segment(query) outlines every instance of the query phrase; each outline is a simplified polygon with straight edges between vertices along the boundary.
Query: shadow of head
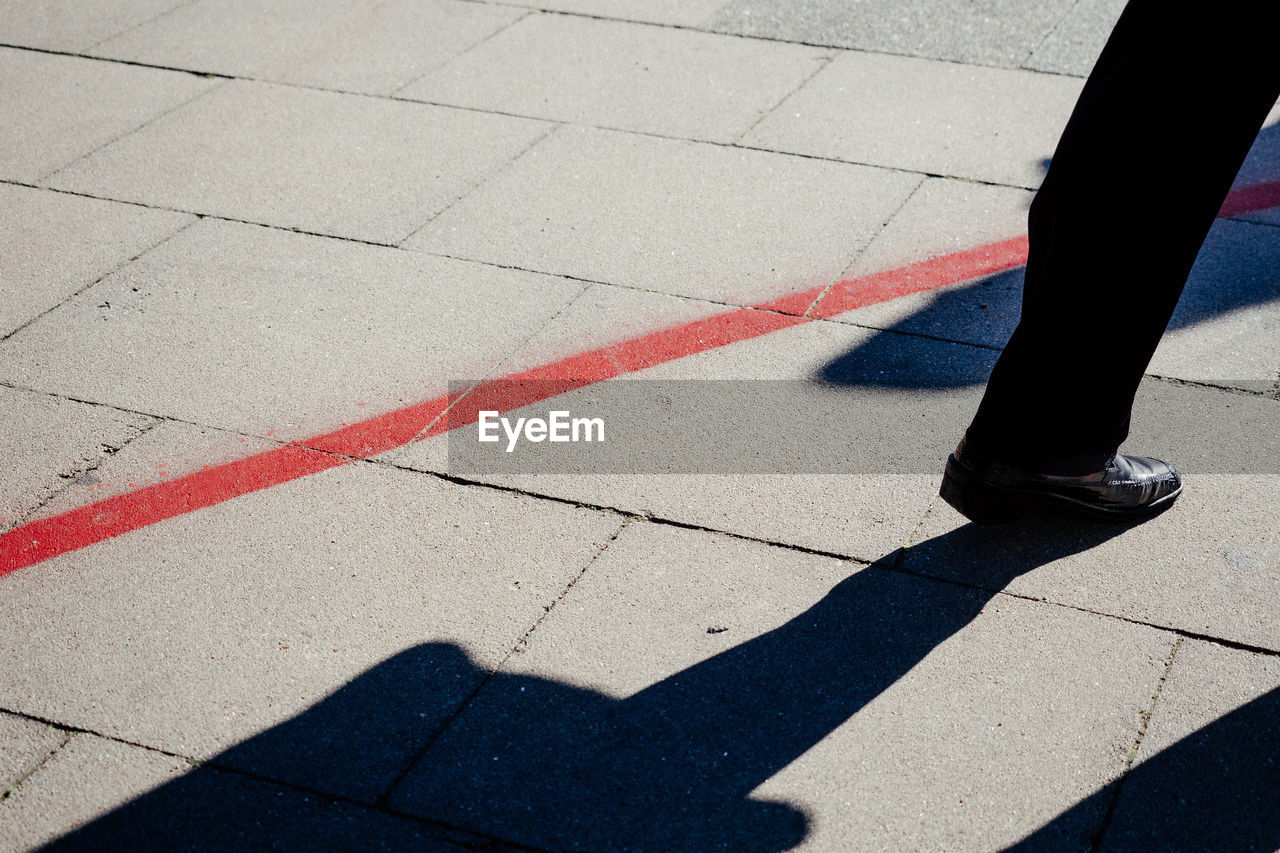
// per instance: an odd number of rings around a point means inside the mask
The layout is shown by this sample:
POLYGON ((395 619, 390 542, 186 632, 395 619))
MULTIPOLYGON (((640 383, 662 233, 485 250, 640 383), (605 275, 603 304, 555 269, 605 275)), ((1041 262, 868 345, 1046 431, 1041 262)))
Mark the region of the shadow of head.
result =
POLYGON ((751 793, 899 679, 936 646, 969 623, 1010 579, 1056 559, 1089 548, 1121 532, 1121 528, 1028 522, 995 536, 969 525, 913 547, 939 575, 952 563, 981 576, 984 589, 962 587, 897 572, 898 552, 853 573, 798 617, 623 698, 528 671, 490 673, 452 643, 426 643, 404 651, 367 671, 306 711, 212 758, 208 763, 62 838, 52 849, 249 849, 418 848, 431 827, 395 815, 409 815, 475 833, 553 849, 616 850, 786 850, 805 839, 810 821, 800 805, 756 799, 751 793), (482 685, 456 719, 451 714, 482 685))

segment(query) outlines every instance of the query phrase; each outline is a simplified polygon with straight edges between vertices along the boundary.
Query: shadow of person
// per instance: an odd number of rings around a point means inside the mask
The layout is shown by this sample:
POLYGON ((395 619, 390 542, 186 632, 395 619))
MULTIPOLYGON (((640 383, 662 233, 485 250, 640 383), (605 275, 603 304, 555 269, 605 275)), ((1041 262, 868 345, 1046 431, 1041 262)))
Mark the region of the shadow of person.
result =
POLYGON ((1058 558, 1090 548, 1120 533, 1123 527, 1031 519, 1040 528, 1034 544, 1001 554, 986 531, 967 526, 915 546, 934 562, 957 558, 980 546, 987 566, 980 589, 942 583, 894 570, 898 552, 849 576, 809 609, 778 627, 622 699, 539 676, 498 672, 415 764, 427 741, 413 737, 422 716, 433 715, 456 680, 482 675, 461 649, 450 643, 428 643, 406 650, 355 679, 313 708, 220 754, 204 765, 61 838, 48 849, 403 849, 419 846, 418 824, 344 801, 335 802, 255 780, 298 780, 313 792, 344 791, 350 779, 377 767, 391 810, 492 837, 550 849, 697 851, 716 849, 774 851, 792 848, 807 834, 808 818, 796 805, 753 799, 750 793, 898 680, 939 644, 966 626, 1010 579, 1058 558))
POLYGON ((1095 813, 1116 803, 1112 818, 1094 850, 1165 850, 1264 851, 1280 850, 1280 688, 1276 688, 1187 736, 1138 764, 1122 781, 1105 786, 1009 849, 1022 852, 1054 847, 1065 826, 1078 826, 1082 815, 1095 813))
MULTIPOLYGON (((979 350, 967 353, 928 338, 978 345, 993 350, 1003 347, 1019 320, 1024 269, 1016 268, 933 293, 920 308, 886 327, 818 371, 823 382, 854 387, 878 387, 943 390, 985 385, 996 353, 979 350), (910 339, 925 343, 913 348, 910 339)), ((1243 309, 1280 301, 1280 243, 1273 228, 1220 219, 1207 237, 1168 327, 1172 331, 1190 328, 1243 309)), ((1280 173, 1280 123, 1263 128, 1238 176, 1237 187, 1248 187, 1276 180, 1280 173)), ((857 311, 844 318, 857 321, 857 311)), ((1139 207, 1133 215, 1146 215, 1139 207)))

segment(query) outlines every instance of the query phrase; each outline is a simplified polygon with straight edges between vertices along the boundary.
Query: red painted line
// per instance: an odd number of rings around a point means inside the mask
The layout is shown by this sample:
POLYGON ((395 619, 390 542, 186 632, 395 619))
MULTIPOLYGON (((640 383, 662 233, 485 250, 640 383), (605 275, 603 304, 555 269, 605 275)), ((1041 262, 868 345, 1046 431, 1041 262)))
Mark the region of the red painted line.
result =
POLYGON ((1218 217, 1230 217, 1280 207, 1280 180, 1233 190, 1228 196, 1219 212, 1218 217))
POLYGON ((25 567, 197 509, 212 506, 238 496, 344 464, 348 458, 292 446, 284 446, 230 463, 205 469, 174 480, 149 486, 18 527, 0 537, 0 576, 25 567))
POLYGON ((813 317, 827 318, 861 307, 935 289, 946 284, 961 282, 1007 270, 1025 264, 1027 255, 1027 238, 1023 236, 848 281, 843 281, 833 286, 810 313, 813 317))
MULTIPOLYGON (((310 439, 144 487, 47 518, 35 520, 0 535, 0 576, 173 517, 401 447, 421 436, 432 436, 475 422, 481 409, 507 411, 595 383, 865 306, 958 283, 1021 265, 1026 257, 1026 237, 1019 237, 883 272, 804 291, 598 348, 481 384, 464 396, 446 395, 368 419, 310 439)), ((1232 216, 1280 206, 1280 181, 1233 191, 1219 215, 1232 216)))

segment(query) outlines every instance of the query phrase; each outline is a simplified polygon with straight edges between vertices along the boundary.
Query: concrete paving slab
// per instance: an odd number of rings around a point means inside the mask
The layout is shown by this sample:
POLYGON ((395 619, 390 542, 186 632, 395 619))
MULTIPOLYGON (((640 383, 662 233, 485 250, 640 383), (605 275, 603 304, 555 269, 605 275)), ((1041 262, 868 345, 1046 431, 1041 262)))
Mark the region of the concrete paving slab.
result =
POLYGON ((0 711, 0 795, 6 794, 24 778, 64 744, 69 736, 61 730, 43 723, 0 711))
POLYGON ((0 5, 0 42, 13 45, 74 52, 83 51, 104 40, 154 18, 182 5, 189 0, 105 0, 89 4, 74 0, 4 0, 0 5))
MULTIPOLYGON (((831 461, 820 458, 796 462, 796 469, 813 473, 758 474, 706 473, 507 474, 476 477, 537 492, 796 545, 873 560, 906 542, 936 493, 937 476, 885 468, 874 474, 830 475, 831 461)), ((907 375, 917 378, 954 371, 984 379, 995 354, 899 336, 901 343, 880 347, 864 361, 845 357, 875 333, 841 324, 817 322, 685 358, 630 375, 636 379, 698 382, 709 379, 812 381, 828 370, 837 394, 849 397, 845 404, 873 417, 884 407, 885 397, 914 393, 895 386, 907 375)), ((599 285, 544 328, 511 364, 512 371, 548 360, 551 355, 615 343, 628 322, 632 335, 718 312, 712 305, 599 285)), ((928 406, 942 433, 958 436, 974 404, 972 393, 930 395, 928 406)), ((447 436, 438 436, 390 455, 394 463, 422 470, 448 471, 447 436)), ((842 416, 838 410, 816 414, 813 429, 827 429, 842 416)), ((593 393, 589 388, 556 399, 570 410, 593 393)))
POLYGON ((1098 790, 1027 838, 1026 849, 1041 849, 1065 824, 1078 820, 1079 813, 1114 803, 1114 812, 1095 848, 1106 851, 1170 849, 1272 849, 1280 836, 1280 824, 1271 805, 1280 778, 1275 757, 1280 749, 1276 732, 1280 716, 1280 668, 1275 657, 1188 639, 1180 643, 1137 751, 1137 761, 1120 786, 1112 785, 1098 790))
MULTIPOLYGON (((1025 190, 937 178, 927 179, 841 277, 851 279, 1009 239, 1025 233, 1027 210, 1033 194, 1025 190)), ((974 281, 878 303, 838 315, 832 319, 866 326, 1002 348, 1019 317, 1021 290, 1020 269, 974 281)))
POLYGON ((914 58, 850 52, 838 57, 744 137, 743 143, 776 150, 1031 188, 1039 186, 1045 159, 1050 157, 1081 88, 1082 81, 1018 70, 996 69, 914 58))
POLYGON ((543 141, 503 173, 454 206, 405 243, 405 247, 699 298, 744 303, 832 282, 917 184, 916 176, 775 154, 566 126, 543 141))
POLYGON ((1080 0, 1037 46, 1023 64, 1024 67, 1050 73, 1087 77, 1125 5, 1126 0, 1080 0))
POLYGON ((34 183, 54 171, 215 87, 218 82, 194 75, 0 47, 0 76, 6 83, 0 95, 0 108, 11 128, 22 128, 21 134, 0 150, 0 178, 34 183))
POLYGON ((536 121, 389 100, 234 80, 207 96, 108 146, 52 177, 47 183, 61 189, 374 242, 394 243, 406 236, 532 143, 547 127, 536 121))
POLYGON ((1272 649, 1280 648, 1280 627, 1274 619, 1280 597, 1280 540, 1274 527, 1275 507, 1280 504, 1280 478, 1275 475, 1187 475, 1184 494, 1170 511, 1146 523, 1127 530, 1117 526, 1036 517, 992 531, 965 524, 964 519, 940 501, 934 505, 916 537, 925 542, 950 531, 966 548, 948 551, 935 547, 912 548, 903 561, 905 568, 922 574, 986 586, 996 582, 1010 592, 1125 618, 1272 649), (1078 552, 1046 554, 1042 541, 1048 535, 1077 541, 1089 535, 1108 535, 1110 539, 1078 552), (1011 577, 1005 567, 1013 563, 1030 567, 1022 574, 1011 577))
POLYGON ((184 760, 87 734, 73 736, 67 745, 0 803, 0 848, 9 851, 31 850, 53 841, 65 833, 103 813, 120 806, 154 786, 176 778, 191 768, 184 760))
POLYGON ((822 66, 830 52, 805 47, 742 39, 687 30, 551 14, 532 15, 400 92, 400 97, 604 127, 710 141, 732 142, 822 66))
POLYGON ((1010 239, 1026 233, 1028 209, 1034 194, 1026 190, 943 178, 927 178, 845 272, 844 278, 853 278, 971 249, 989 243, 1010 239))
POLYGON ((28 516, 28 520, 47 518, 119 495, 125 495, 158 483, 172 480, 280 447, 282 443, 303 437, 289 434, 306 430, 305 424, 279 430, 274 436, 263 438, 247 436, 237 432, 170 421, 160 421, 130 441, 126 452, 117 452, 103 458, 92 471, 73 480, 28 516))
POLYGON ((443 0, 393 0, 388 3, 292 0, 267 4, 239 0, 198 0, 93 48, 93 55, 242 77, 352 92, 387 95, 503 28, 528 12, 510 7, 443 0))
POLYGON ((24 569, 0 579, 7 632, 0 645, 0 706, 205 761, 221 752, 218 762, 262 776, 371 803, 396 779, 458 705, 507 654, 619 526, 615 516, 492 490, 453 485, 425 475, 358 462, 175 518, 24 569), (376 667, 378 677, 356 679, 376 667))
POLYGON ((206 219, 0 344, 0 374, 16 383, 213 426, 298 439, 429 399, 443 391, 450 375, 481 376, 540 327, 583 288, 580 283, 395 250, 206 219))
POLYGON ((535 9, 565 12, 601 18, 608 18, 691 27, 696 25, 721 6, 726 0, 537 0, 537 2, 515 2, 511 5, 535 9))
POLYGON ((766 3, 759 0, 732 0, 715 13, 705 25, 713 29, 775 39, 925 57, 962 62, 1011 67, 1020 63, 1073 5, 1072 0, 1048 0, 1034 4, 1003 0, 976 5, 949 3, 944 0, 783 0, 766 3))
POLYGON ((0 849, 24 850, 52 841, 50 850, 189 849, 229 851, 252 849, 329 849, 458 851, 465 848, 446 842, 446 832, 415 822, 241 775, 218 771, 208 766, 194 768, 184 760, 83 733, 0 807, 0 844, 0 849))
POLYGON ((1280 716, 1280 659, 1188 639, 1181 644, 1138 753, 1137 763, 1125 782, 1101 849, 1212 848, 1227 840, 1240 849, 1265 849, 1275 845, 1280 834, 1280 824, 1270 806, 1280 777, 1276 764, 1280 741, 1276 734, 1280 716))
POLYGON ((42 394, 0 387, 0 457, 6 461, 0 468, 0 531, 9 529, 66 487, 71 479, 83 477, 106 457, 131 441, 150 425, 146 417, 42 394))
MULTIPOLYGON (((558 849, 893 849, 994 848, 1013 841, 1086 791, 1119 775, 1173 640, 1161 632, 1059 608, 1018 601, 887 571, 697 532, 635 522, 616 540, 396 789, 391 800, 397 808, 539 847, 558 849)), ((1062 832, 1060 842, 1082 839, 1100 826, 1106 810, 1098 809, 1062 832)))
POLYGON ((6 259, 4 276, 0 278, 0 339, 84 287, 175 233, 195 219, 190 216, 0 183, 0 206, 10 214, 0 220, 0 255, 6 259))

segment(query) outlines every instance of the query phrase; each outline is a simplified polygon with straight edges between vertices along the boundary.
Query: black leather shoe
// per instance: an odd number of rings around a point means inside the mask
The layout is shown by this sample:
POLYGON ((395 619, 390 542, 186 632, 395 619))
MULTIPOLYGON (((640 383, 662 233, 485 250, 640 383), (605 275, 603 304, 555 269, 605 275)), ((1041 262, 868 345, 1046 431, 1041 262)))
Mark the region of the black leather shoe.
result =
POLYGON ((1182 492, 1182 480, 1176 468, 1159 460, 1115 454, 1100 472, 1079 476, 1065 476, 1031 472, 980 457, 967 449, 963 440, 947 461, 939 496, 973 522, 994 523, 1013 520, 1032 508, 1059 509, 1114 520, 1136 520, 1152 516, 1169 507, 1182 492))

